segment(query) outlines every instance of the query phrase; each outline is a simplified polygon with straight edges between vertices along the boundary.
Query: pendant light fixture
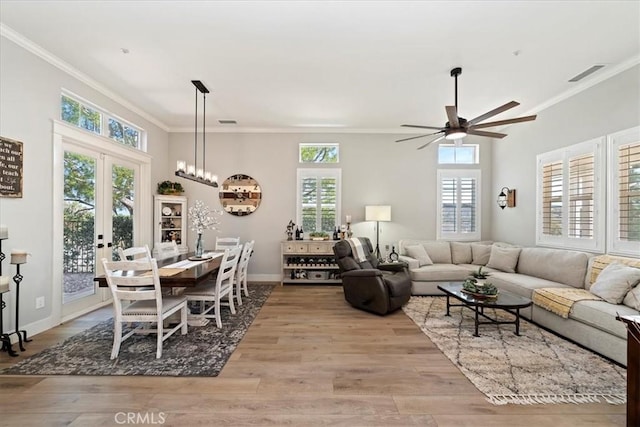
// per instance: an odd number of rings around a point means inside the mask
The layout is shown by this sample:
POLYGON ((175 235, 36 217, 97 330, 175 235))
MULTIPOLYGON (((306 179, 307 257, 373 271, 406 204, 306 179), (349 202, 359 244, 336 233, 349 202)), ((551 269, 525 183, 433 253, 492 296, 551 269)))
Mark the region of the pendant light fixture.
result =
POLYGON ((184 178, 207 185, 214 187, 218 187, 217 176, 206 170, 205 166, 206 156, 206 147, 205 142, 206 134, 205 130, 206 116, 206 95, 209 91, 200 80, 191 80, 196 89, 195 106, 194 146, 194 165, 188 165, 184 160, 178 160, 175 175, 184 178), (197 132, 198 118, 198 92, 203 94, 203 126, 202 139, 202 168, 198 168, 197 158, 198 148, 197 132))

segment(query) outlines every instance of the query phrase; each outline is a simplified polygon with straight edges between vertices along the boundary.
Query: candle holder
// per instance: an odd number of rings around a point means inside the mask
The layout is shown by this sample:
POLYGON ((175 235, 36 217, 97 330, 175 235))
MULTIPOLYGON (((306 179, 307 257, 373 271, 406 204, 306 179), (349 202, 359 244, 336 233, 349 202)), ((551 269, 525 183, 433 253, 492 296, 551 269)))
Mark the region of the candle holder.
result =
MULTIPOLYGON (((10 334, 4 333, 3 316, 3 311, 6 307, 6 304, 3 300, 3 293, 0 289, 0 341, 2 342, 2 346, 0 351, 7 351, 8 354, 13 357, 17 357, 18 353, 13 350, 12 345, 10 338, 10 334)), ((0 276, 2 276, 2 263, 6 257, 2 250, 2 241, 6 239, 6 237, 0 237, 0 276)))
POLYGON ((16 296, 15 319, 15 331, 8 334, 9 335, 17 334, 19 347, 21 351, 25 351, 23 342, 31 342, 32 340, 28 338, 26 330, 19 330, 19 298, 20 284, 24 277, 20 273, 20 265, 27 262, 18 263, 14 258, 11 263, 16 265, 16 273, 13 277, 13 280, 16 285, 16 296))

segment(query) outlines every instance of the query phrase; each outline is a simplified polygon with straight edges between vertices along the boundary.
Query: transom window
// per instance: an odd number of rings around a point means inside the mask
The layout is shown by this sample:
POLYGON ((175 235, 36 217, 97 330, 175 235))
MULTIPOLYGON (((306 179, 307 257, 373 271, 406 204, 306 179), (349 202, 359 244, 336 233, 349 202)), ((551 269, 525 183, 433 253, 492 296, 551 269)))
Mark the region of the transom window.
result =
POLYGON ((299 163, 339 163, 339 144, 335 143, 318 144, 310 143, 299 143, 299 163))
POLYGON ((452 144, 439 144, 438 149, 438 164, 479 164, 479 144, 464 144, 460 145, 452 144))
POLYGON ((95 134, 105 136, 121 144, 142 150, 142 139, 143 133, 142 129, 123 120, 75 96, 64 92, 61 96, 61 119, 66 122, 86 130, 95 134))

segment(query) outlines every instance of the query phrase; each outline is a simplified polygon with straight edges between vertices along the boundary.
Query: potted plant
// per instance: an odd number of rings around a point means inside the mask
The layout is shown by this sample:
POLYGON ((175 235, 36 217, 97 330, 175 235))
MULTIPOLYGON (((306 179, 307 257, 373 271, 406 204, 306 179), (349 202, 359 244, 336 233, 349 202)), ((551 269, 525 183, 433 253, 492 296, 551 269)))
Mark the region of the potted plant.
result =
POLYGON ((181 184, 177 182, 172 182, 167 180, 159 183, 158 182, 157 189, 158 194, 167 195, 180 195, 185 191, 181 184))
POLYGON ((480 266, 477 271, 472 273, 472 275, 475 279, 479 279, 484 280, 488 278, 490 274, 490 273, 481 271, 483 268, 484 267, 480 266))

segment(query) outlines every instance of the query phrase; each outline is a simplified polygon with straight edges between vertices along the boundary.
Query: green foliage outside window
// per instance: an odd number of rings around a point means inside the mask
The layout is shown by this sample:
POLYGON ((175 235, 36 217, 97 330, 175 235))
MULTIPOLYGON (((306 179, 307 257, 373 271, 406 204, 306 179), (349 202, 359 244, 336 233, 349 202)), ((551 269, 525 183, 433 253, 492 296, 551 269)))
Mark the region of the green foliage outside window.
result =
POLYGON ((324 145, 300 144, 300 162, 305 163, 338 163, 339 146, 336 144, 324 145))

